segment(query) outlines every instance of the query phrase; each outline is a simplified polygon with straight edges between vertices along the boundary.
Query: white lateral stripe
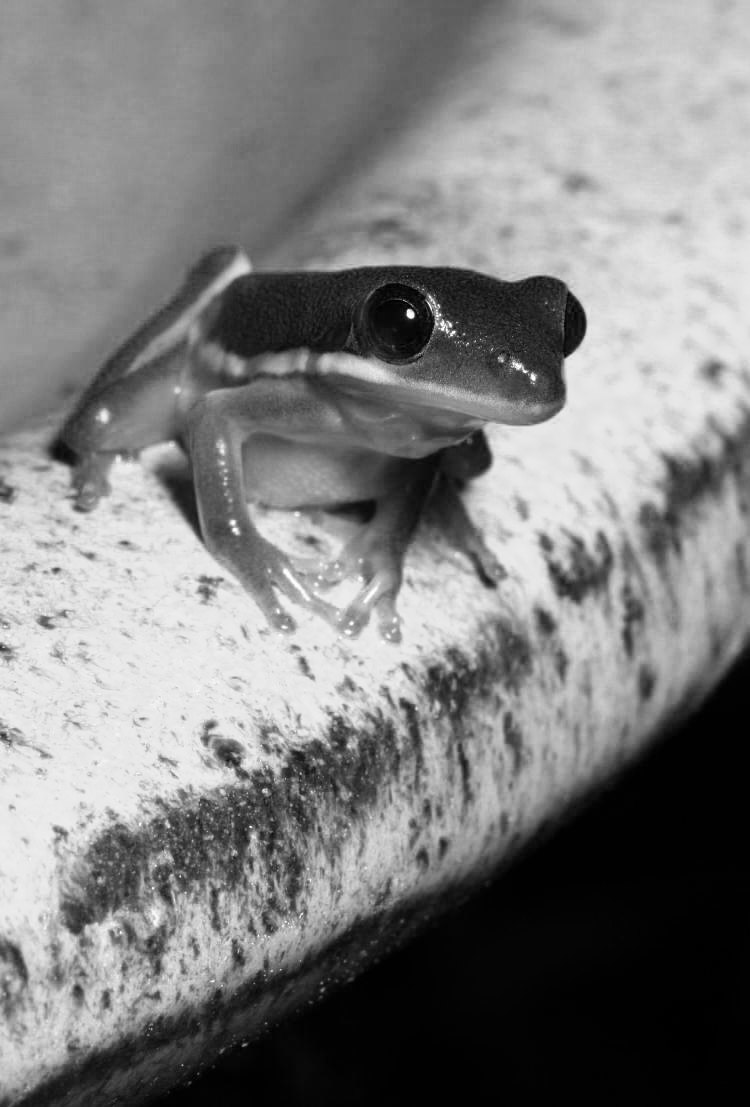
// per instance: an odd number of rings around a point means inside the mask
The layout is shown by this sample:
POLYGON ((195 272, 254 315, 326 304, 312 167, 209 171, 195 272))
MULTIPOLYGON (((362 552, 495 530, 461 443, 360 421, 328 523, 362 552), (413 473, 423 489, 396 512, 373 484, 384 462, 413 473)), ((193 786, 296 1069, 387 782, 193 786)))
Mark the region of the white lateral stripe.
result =
POLYGON ((219 343, 202 340, 198 326, 194 326, 190 341, 195 344, 198 355, 217 376, 222 376, 235 381, 249 380, 261 376, 281 378, 295 375, 320 376, 336 375, 374 385, 399 382, 401 378, 385 363, 343 352, 318 353, 304 347, 243 358, 225 350, 219 343))
POLYGON ((146 362, 154 361, 172 347, 177 346, 188 337, 188 333, 200 316, 214 299, 218 296, 236 279, 252 271, 251 261, 243 252, 239 252, 233 263, 224 270, 189 303, 171 325, 158 333, 153 338, 135 358, 128 370, 128 374, 133 373, 146 362))

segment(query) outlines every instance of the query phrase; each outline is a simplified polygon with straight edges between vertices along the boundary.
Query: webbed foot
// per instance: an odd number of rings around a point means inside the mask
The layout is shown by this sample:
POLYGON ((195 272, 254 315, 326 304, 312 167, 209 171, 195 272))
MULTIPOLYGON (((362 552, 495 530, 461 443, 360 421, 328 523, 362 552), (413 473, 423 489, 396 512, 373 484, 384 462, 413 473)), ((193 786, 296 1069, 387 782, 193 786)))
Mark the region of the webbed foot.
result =
POLYGON ((279 601, 279 594, 322 617, 330 626, 337 627, 340 615, 339 609, 323 600, 310 585, 303 580, 287 555, 256 533, 250 540, 246 535, 243 544, 232 541, 217 543, 215 537, 207 535, 207 546, 217 561, 224 565, 250 594, 272 627, 284 634, 296 630, 296 621, 279 601))
POLYGON ((387 641, 396 642, 401 640, 400 619, 396 611, 395 601, 402 582, 403 551, 384 539, 379 528, 365 525, 334 560, 297 559, 293 562, 295 570, 309 579, 314 589, 329 588, 351 577, 361 580, 362 585, 355 597, 339 615, 336 626, 340 633, 349 638, 357 637, 368 623, 373 613, 377 616, 381 636, 387 641))

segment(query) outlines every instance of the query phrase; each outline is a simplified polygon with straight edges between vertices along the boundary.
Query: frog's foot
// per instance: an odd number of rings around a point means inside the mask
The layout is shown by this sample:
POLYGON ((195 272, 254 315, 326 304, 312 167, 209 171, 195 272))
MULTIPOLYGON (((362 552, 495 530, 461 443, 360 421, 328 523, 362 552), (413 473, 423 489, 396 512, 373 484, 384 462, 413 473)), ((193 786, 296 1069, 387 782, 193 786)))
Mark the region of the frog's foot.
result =
POLYGON ((378 530, 365 526, 361 532, 349 542, 335 559, 328 561, 320 559, 296 559, 293 564, 295 569, 311 581, 311 585, 316 589, 332 587, 353 576, 364 583, 354 599, 339 616, 336 627, 346 637, 356 637, 367 624, 372 614, 376 613, 381 635, 386 640, 396 642, 401 641, 400 620, 395 607, 395 599, 402 582, 402 552, 384 539, 378 530))
POLYGON ((401 620, 396 610, 395 599, 401 584, 400 565, 395 573, 393 567, 383 566, 374 570, 353 600, 340 615, 337 626, 339 630, 344 636, 352 638, 357 636, 368 623, 372 613, 376 612, 381 637, 387 641, 397 643, 401 641, 401 620))
POLYGON ((116 455, 105 453, 92 453, 81 458, 74 467, 72 480, 74 507, 79 511, 88 512, 94 509, 101 499, 110 494, 109 473, 116 455))
POLYGON ((438 523, 453 548, 464 554, 469 558, 482 582, 489 587, 495 587, 508 576, 507 572, 488 547, 481 533, 469 516, 452 478, 443 477, 437 489, 431 505, 438 523))
POLYGON ((211 551, 218 561, 227 567, 254 599, 272 627, 284 634, 296 630, 296 622, 279 601, 277 593, 317 614, 332 626, 337 627, 341 613, 339 609, 323 600, 311 585, 304 582, 289 558, 269 542, 255 535, 254 539, 243 546, 234 543, 219 549, 215 543, 207 542, 211 551))

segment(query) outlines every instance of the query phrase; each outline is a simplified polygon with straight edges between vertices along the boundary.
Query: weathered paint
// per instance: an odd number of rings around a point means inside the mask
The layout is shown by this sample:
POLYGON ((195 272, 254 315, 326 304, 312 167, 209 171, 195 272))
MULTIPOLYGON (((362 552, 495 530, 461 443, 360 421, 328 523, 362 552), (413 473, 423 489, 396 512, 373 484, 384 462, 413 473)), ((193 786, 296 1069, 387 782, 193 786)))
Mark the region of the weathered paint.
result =
MULTIPOLYGON (((362 966, 510 858, 700 701, 750 637, 750 383, 748 322, 742 301, 748 262, 735 243, 747 220, 744 159, 750 126, 747 106, 709 62, 708 42, 743 67, 749 31, 740 7, 670 2, 629 10, 622 22, 615 5, 560 5, 490 6, 467 58, 466 75, 367 171, 279 248, 274 264, 451 263, 518 276, 533 270, 557 272, 579 289, 593 326, 569 377, 570 406, 549 426, 492 434, 495 465, 464 493, 508 575, 498 589, 488 590, 450 553, 427 516, 406 564, 403 645, 390 650, 369 632, 355 643, 339 642, 310 618, 291 642, 270 635, 234 583, 217 574, 196 536, 185 467, 168 448, 115 471, 113 496, 87 520, 69 510, 67 469, 45 458, 43 433, 18 436, 0 452, 0 606, 0 883, 0 1100, 61 1104, 138 1103, 362 966), (668 96, 671 113, 645 110, 668 96)), ((260 520, 274 540, 301 553, 334 547, 357 521, 265 515, 260 520)))

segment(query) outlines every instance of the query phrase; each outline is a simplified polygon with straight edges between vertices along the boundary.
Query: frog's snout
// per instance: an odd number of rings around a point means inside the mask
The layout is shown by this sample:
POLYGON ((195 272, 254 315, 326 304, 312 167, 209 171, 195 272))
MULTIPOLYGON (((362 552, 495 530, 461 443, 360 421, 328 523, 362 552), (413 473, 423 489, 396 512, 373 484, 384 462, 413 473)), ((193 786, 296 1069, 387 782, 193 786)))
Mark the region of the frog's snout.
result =
POLYGON ((568 290, 566 297, 563 327, 563 356, 567 357, 579 347, 585 336, 587 325, 586 314, 579 300, 568 290))

